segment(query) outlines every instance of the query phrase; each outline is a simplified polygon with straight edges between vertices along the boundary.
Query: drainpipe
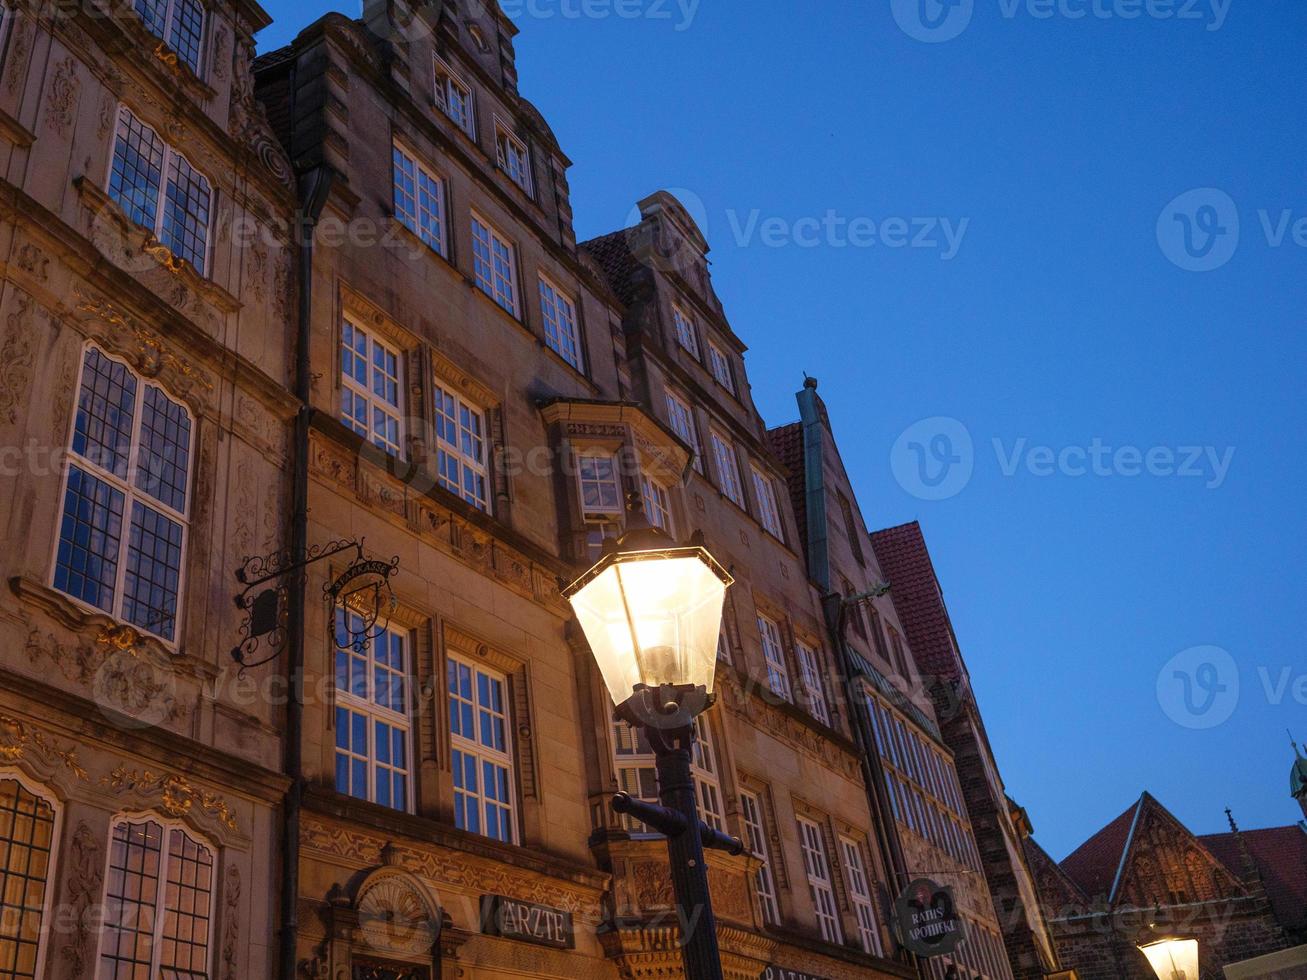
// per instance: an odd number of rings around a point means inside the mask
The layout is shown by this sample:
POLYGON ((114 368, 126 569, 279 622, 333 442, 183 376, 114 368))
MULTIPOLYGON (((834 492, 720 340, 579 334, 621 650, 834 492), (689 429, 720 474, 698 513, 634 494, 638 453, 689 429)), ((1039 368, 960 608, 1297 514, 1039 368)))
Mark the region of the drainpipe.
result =
MULTIPOLYGON (((282 873, 279 958, 281 980, 295 980, 297 964, 300 823, 304 785, 302 758, 302 743, 306 614, 306 571, 302 566, 294 572, 288 589, 287 664, 289 682, 284 755, 285 770, 291 781, 283 805, 282 873)), ((337 175, 329 166, 319 165, 299 176, 300 206, 296 231, 299 236, 298 271, 298 313, 294 389, 299 405, 294 425, 292 508, 290 553, 297 560, 308 552, 309 435, 312 416, 310 356, 315 230, 337 175)))

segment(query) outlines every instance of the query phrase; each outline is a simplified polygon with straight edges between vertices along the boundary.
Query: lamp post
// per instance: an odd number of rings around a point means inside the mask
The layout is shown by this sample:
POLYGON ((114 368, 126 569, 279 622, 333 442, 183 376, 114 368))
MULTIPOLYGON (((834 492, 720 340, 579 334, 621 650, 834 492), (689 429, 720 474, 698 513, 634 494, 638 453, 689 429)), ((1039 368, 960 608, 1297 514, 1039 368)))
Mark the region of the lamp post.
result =
POLYGON ((1146 957, 1160 980, 1200 980, 1199 963, 1199 943, 1192 939, 1165 939, 1137 947, 1146 957))
POLYGON ((627 531, 618 541, 609 541, 599 562, 562 593, 571 603, 621 719, 644 733, 655 755, 661 807, 619 793, 611 803, 616 812, 630 815, 667 837, 672 881, 682 933, 682 960, 688 980, 722 980, 722 970, 704 856, 705 847, 743 853, 742 841, 716 831, 699 818, 691 766, 696 736, 696 718, 712 703, 717 651, 725 593, 734 580, 701 544, 677 545, 666 533, 648 524, 640 494, 629 494, 627 531))

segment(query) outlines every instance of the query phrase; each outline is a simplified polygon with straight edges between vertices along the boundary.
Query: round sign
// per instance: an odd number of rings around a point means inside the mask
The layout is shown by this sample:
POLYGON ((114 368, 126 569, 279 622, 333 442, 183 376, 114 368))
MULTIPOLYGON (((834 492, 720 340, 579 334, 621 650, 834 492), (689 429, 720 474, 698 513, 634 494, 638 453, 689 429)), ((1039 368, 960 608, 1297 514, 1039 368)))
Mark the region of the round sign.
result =
POLYGON ((962 919, 956 908, 952 890, 925 878, 913 881, 895 901, 895 916, 901 940, 908 949, 922 957, 933 957, 953 953, 964 938, 962 919))

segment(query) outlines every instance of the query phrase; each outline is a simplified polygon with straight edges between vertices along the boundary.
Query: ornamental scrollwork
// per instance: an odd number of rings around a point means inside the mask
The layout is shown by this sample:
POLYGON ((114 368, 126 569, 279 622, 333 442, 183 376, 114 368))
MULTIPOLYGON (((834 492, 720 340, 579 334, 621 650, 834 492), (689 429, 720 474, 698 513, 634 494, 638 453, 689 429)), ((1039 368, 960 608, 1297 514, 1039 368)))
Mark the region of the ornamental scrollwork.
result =
POLYGON ((235 831, 237 827, 236 819, 227 803, 215 794, 195 787, 183 776, 175 774, 157 773, 150 770, 129 770, 124 766, 119 766, 101 780, 101 784, 119 793, 135 792, 145 796, 159 796, 161 809, 169 816, 180 818, 188 816, 196 808, 215 817, 230 830, 235 831))
POLYGON ((60 748, 52 742, 39 730, 22 721, 11 716, 0 714, 0 761, 11 763, 17 762, 27 757, 30 750, 35 749, 60 762, 79 779, 85 781, 89 778, 87 771, 80 765, 75 750, 68 748, 60 748))

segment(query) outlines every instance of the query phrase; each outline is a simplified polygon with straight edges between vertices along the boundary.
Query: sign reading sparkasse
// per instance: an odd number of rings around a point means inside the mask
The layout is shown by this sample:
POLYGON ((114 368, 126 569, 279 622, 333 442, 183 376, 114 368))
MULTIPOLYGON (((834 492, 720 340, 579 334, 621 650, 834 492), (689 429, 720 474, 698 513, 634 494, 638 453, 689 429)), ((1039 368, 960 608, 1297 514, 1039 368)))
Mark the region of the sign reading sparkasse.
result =
POLYGON ((901 940, 908 949, 920 956, 929 957, 951 954, 964 939, 963 923, 957 911, 952 890, 925 878, 913 881, 895 901, 896 920, 901 940))

